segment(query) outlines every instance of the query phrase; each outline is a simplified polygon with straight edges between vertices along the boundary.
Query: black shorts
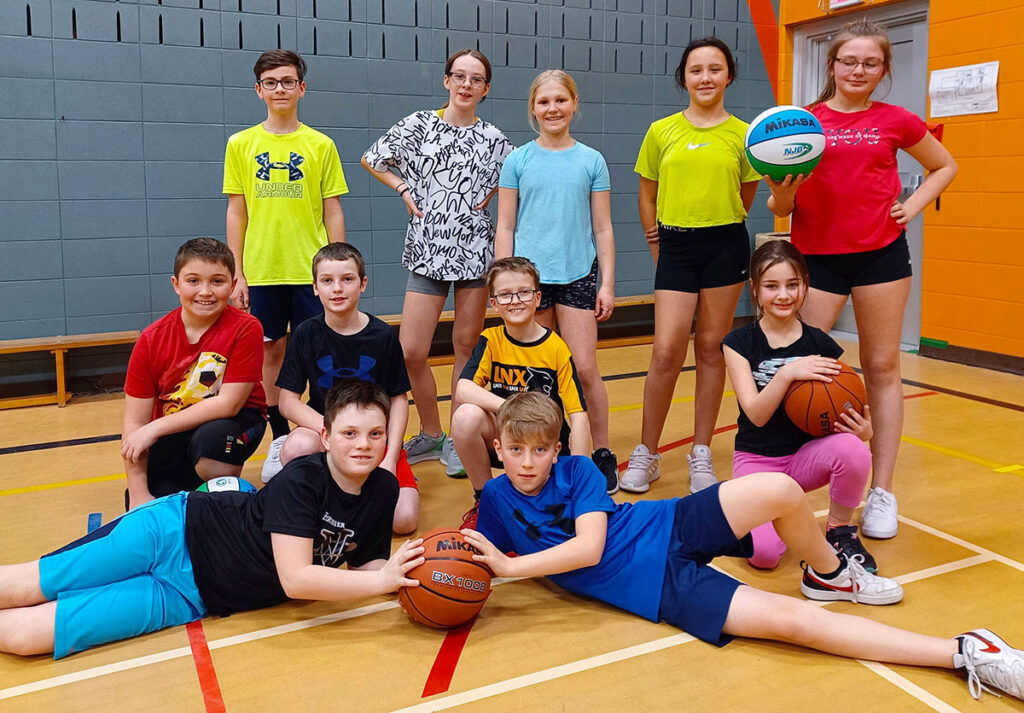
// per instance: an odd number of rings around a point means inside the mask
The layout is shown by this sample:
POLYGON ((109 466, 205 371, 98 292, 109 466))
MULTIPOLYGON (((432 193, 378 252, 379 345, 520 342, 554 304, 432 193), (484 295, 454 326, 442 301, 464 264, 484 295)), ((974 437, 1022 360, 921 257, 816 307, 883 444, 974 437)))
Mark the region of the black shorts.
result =
POLYGON ((302 321, 323 313, 323 306, 314 292, 311 284, 303 285, 281 285, 249 286, 250 313, 260 321, 263 328, 265 340, 275 341, 287 335, 290 326, 292 332, 302 321))
POLYGON ((909 246, 904 230, 891 244, 876 250, 843 254, 805 255, 810 275, 810 286, 816 289, 840 295, 849 295, 853 287, 891 282, 913 276, 909 246))
POLYGON ((744 282, 747 278, 750 256, 750 241, 744 222, 726 225, 698 228, 679 228, 659 226, 659 254, 655 278, 655 290, 667 290, 691 293, 699 293, 701 289, 723 287, 744 282))
POLYGON ((567 284, 540 283, 541 299, 538 310, 547 310, 558 304, 574 308, 593 311, 596 306, 598 263, 596 258, 589 273, 580 279, 567 284))
POLYGON ((664 580, 659 608, 659 618, 704 641, 721 646, 733 639, 722 631, 734 593, 743 583, 707 565, 717 556, 750 557, 754 551, 750 533, 737 540, 721 507, 719 496, 720 483, 677 500, 668 549, 664 580))
POLYGON ((266 421, 261 411, 255 408, 243 408, 235 417, 210 421, 192 430, 168 435, 157 440, 149 450, 147 466, 147 479, 150 492, 156 497, 166 496, 182 490, 193 490, 204 482, 195 471, 195 464, 202 458, 240 466, 254 453, 265 433, 266 421))

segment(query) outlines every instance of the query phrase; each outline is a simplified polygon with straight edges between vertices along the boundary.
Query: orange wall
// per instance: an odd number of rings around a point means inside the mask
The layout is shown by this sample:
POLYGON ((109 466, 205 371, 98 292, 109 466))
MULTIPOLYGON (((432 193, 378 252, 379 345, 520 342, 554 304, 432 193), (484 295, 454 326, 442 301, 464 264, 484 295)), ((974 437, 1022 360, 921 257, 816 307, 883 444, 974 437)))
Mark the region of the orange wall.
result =
MULTIPOLYGON (((1024 0, 930 0, 928 71, 999 59, 999 112, 934 119, 945 124, 943 141, 959 163, 959 174, 941 198, 941 211, 929 206, 924 215, 922 336, 948 342, 952 345, 1024 357, 1024 34, 1024 0)), ((791 100, 793 31, 796 24, 824 17, 817 0, 781 0, 779 30, 780 104, 791 100)), ((879 0, 858 5, 835 14, 852 14, 868 6, 890 4, 895 0, 879 0)))

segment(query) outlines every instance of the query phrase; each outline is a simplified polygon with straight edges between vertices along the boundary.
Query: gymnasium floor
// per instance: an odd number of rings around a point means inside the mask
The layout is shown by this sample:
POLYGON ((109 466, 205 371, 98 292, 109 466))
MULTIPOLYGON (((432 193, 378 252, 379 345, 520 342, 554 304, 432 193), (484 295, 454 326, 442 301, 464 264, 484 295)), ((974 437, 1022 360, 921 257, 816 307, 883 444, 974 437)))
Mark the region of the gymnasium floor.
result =
MULTIPOLYGON (((60 662, 0 655, 0 710, 6 711, 330 711, 674 711, 679 710, 778 711, 1024 711, 1024 702, 985 694, 981 702, 972 701, 965 683, 947 672, 844 660, 783 645, 743 640, 718 650, 676 630, 561 592, 544 580, 501 581, 465 639, 412 625, 391 596, 345 603, 296 603, 178 628, 76 654, 60 662)), ((887 542, 867 541, 884 573, 904 583, 906 601, 889 608, 834 604, 830 607, 940 636, 984 625, 1018 646, 1024 646, 1024 414, 1024 378, 904 355, 906 421, 896 483, 901 515, 900 536, 887 542)), ((119 514, 124 484, 117 437, 121 421, 121 396, 75 399, 65 410, 50 406, 0 412, 0 563, 28 560, 84 534, 90 514, 100 512, 104 523, 119 514)), ((624 462, 639 435, 641 387, 651 347, 642 345, 601 349, 600 360, 612 403, 612 447, 624 462)), ((662 443, 676 446, 664 454, 662 477, 647 495, 655 499, 687 493, 684 454, 692 428, 693 371, 683 370, 662 443)), ((438 463, 416 465, 422 493, 422 529, 457 524, 472 497, 467 482, 447 479, 438 463)), ((799 564, 788 554, 775 573, 757 573, 742 562, 717 560, 724 571, 765 589, 799 596, 799 564)), ((736 400, 727 392, 712 450, 720 479, 729 475, 736 400)), ((258 483, 265 445, 243 474, 258 483)), ((447 394, 448 367, 436 368, 440 391, 447 394)), ((828 505, 824 492, 810 496, 819 512, 828 505)), ((413 408, 409 431, 417 429, 413 408)))

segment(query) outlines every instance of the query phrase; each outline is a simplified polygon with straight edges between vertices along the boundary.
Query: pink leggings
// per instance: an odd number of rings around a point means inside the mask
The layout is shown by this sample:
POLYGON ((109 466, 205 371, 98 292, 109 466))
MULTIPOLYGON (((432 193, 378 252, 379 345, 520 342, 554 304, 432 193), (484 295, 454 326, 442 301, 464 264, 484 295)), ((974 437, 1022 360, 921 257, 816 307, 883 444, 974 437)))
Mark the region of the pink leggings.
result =
MULTIPOLYGON (((848 433, 837 433, 825 437, 812 440, 802 446, 794 453, 788 456, 770 457, 739 451, 734 452, 733 477, 737 478, 757 472, 783 472, 793 477, 806 493, 828 485, 830 498, 841 505, 853 508, 859 504, 870 474, 871 466, 871 454, 867 445, 856 436, 848 433)), ((772 523, 768 522, 756 528, 751 532, 755 554, 747 560, 756 568, 769 569, 775 568, 787 548, 776 532, 772 523)))

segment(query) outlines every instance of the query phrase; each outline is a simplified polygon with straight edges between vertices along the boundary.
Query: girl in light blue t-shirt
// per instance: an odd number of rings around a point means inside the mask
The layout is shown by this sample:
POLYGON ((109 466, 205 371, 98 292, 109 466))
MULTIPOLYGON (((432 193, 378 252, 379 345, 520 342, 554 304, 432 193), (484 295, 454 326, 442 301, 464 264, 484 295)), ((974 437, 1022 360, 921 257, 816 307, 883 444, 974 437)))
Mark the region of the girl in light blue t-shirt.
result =
POLYGON ((594 445, 593 460, 606 476, 609 494, 618 490, 617 461, 609 448, 607 392, 598 369, 596 353, 597 323, 609 319, 614 308, 614 271, 615 249, 610 210, 610 182, 606 163, 601 153, 573 139, 568 130, 579 103, 576 85, 571 76, 562 70, 547 70, 536 77, 530 88, 528 115, 539 137, 513 151, 506 159, 500 175, 498 222, 495 239, 495 259, 515 255, 531 259, 540 271, 542 297, 536 319, 546 326, 553 327, 557 321, 561 335, 569 346, 582 383, 594 445), (598 270, 601 277, 600 290, 597 285, 598 270))

